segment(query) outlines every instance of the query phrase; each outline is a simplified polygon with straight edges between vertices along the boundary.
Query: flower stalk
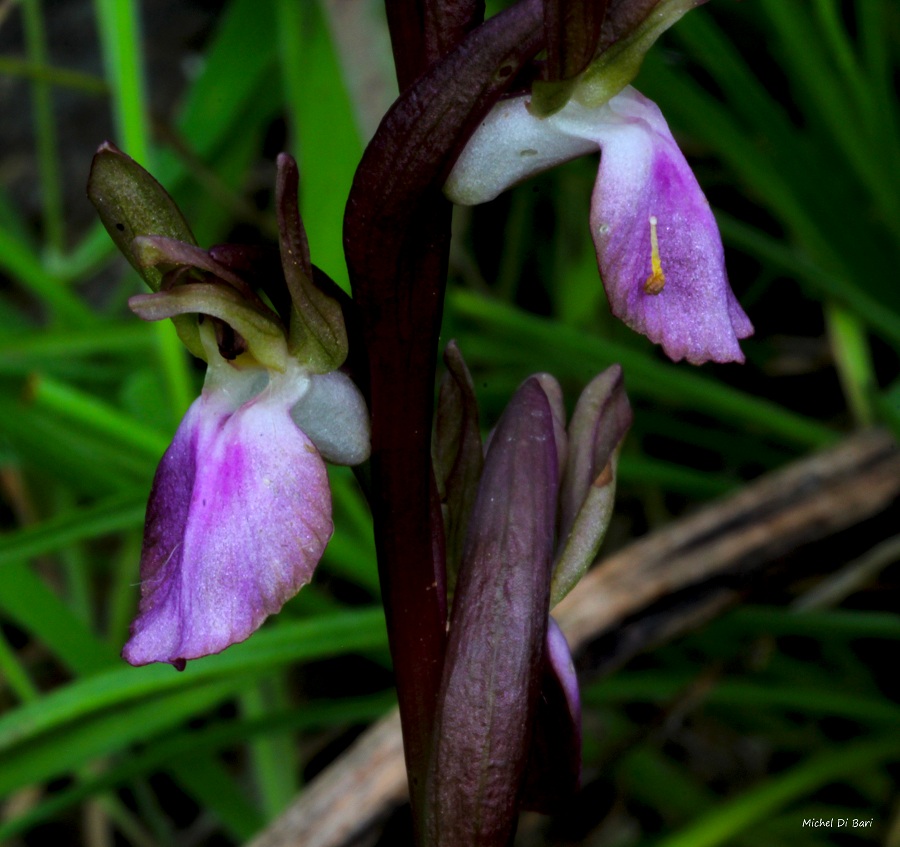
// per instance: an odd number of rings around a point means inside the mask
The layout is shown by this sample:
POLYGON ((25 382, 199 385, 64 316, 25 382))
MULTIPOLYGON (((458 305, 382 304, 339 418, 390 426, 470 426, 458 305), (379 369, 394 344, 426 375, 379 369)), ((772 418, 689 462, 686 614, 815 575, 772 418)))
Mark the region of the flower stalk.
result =
POLYGON ((208 364, 203 391, 189 410, 158 470, 148 508, 141 568, 141 603, 124 656, 135 665, 159 660, 178 666, 245 638, 309 580, 333 530, 325 461, 356 465, 372 456, 368 478, 381 586, 400 708, 414 825, 422 845, 504 847, 514 836, 519 808, 553 809, 577 790, 580 771, 580 707, 577 680, 567 644, 549 613, 595 560, 612 514, 618 451, 632 420, 619 366, 609 368, 586 387, 567 426, 561 387, 550 374, 536 374, 523 382, 483 447, 472 377, 453 342, 445 351, 447 370, 433 421, 433 394, 450 244, 451 202, 483 203, 522 179, 575 156, 602 152, 589 222, 612 311, 678 360, 742 360, 738 341, 753 330, 727 284, 718 230, 706 201, 656 106, 628 86, 655 36, 701 0, 520 0, 484 24, 480 0, 395 0, 386 6, 401 93, 363 154, 346 207, 343 236, 353 301, 313 265, 298 206, 299 171, 290 156, 279 156, 276 189, 279 242, 277 255, 237 244, 200 248, 176 205, 153 177, 109 144, 100 147, 88 191, 113 239, 153 292, 130 299, 131 309, 146 320, 173 319, 187 348, 208 364))
POLYGON ((422 833, 423 795, 445 647, 446 606, 436 587, 444 585, 443 534, 431 467, 432 398, 450 238, 450 205, 440 191, 455 156, 469 134, 540 45, 540 2, 527 0, 475 30, 401 94, 368 147, 354 179, 345 217, 345 250, 369 365, 369 400, 372 413, 372 505, 382 589, 404 733, 405 752, 416 821, 422 833))

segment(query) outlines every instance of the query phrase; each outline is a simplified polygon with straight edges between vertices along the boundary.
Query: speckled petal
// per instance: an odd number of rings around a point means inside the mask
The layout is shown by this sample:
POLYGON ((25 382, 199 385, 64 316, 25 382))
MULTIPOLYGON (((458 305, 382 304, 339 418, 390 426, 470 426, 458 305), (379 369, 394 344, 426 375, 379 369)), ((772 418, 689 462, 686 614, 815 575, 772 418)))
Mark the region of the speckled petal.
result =
POLYGON ((613 313, 634 329, 660 345, 672 360, 687 359, 690 363, 744 361, 737 339, 750 336, 753 327, 732 293, 727 280, 720 234, 708 203, 657 106, 630 87, 608 102, 606 120, 594 130, 603 153, 592 202, 591 227, 603 280, 613 313))
POLYGON ((134 666, 163 661, 183 668, 183 661, 218 652, 247 637, 310 580, 332 532, 330 496, 324 462, 310 440, 293 422, 288 411, 296 398, 269 388, 237 408, 225 384, 209 389, 209 385, 189 410, 158 469, 148 505, 141 565, 141 603, 122 656, 134 666))

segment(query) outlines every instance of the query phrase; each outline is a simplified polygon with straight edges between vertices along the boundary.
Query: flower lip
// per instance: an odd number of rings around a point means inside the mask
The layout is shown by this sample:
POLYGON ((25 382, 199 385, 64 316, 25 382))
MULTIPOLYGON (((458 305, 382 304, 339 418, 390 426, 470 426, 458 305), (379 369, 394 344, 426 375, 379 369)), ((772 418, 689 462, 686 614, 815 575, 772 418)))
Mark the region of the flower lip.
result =
POLYGON ((744 361, 738 340, 752 334, 752 325, 731 291, 726 274, 722 244, 715 219, 707 201, 657 106, 633 89, 627 89, 608 103, 606 120, 593 131, 603 154, 593 195, 590 220, 601 272, 613 314, 660 346, 672 360, 686 359, 695 365, 707 361, 744 361))
POLYGON ((246 394, 259 385, 260 374, 246 373, 236 378, 230 365, 216 363, 202 393, 189 410, 158 469, 148 505, 141 565, 141 604, 122 655, 134 665, 165 661, 179 668, 184 661, 215 653, 246 638, 308 581, 332 533, 330 494, 323 460, 308 437, 292 422, 289 411, 303 389, 284 375, 275 374, 262 392, 245 401, 246 394))
POLYGON ((753 327, 728 285, 720 234, 707 201, 657 106, 629 86, 600 107, 588 108, 572 99, 563 109, 544 119, 531 114, 526 96, 504 102, 495 107, 472 138, 449 176, 445 191, 452 201, 467 204, 484 202, 530 176, 591 151, 601 150, 600 167, 592 198, 590 224, 604 285, 613 313, 631 327, 662 346, 672 360, 687 359, 690 363, 744 361, 738 341, 752 334, 753 327))

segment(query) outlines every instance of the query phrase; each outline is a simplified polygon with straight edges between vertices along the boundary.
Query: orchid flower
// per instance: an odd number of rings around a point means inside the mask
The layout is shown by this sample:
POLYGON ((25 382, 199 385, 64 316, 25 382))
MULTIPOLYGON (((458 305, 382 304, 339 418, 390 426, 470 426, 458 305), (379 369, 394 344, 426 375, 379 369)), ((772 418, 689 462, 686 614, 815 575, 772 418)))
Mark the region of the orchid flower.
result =
POLYGON ((591 203, 589 222, 602 278, 613 314, 663 348, 672 360, 687 359, 690 363, 744 361, 738 341, 752 334, 753 327, 728 285, 720 234, 708 203, 658 107, 628 84, 637 72, 644 54, 659 34, 702 0, 662 0, 640 5, 646 15, 629 34, 625 27, 618 41, 601 40, 603 49, 579 78, 555 84, 538 81, 531 95, 505 100, 495 106, 469 140, 445 183, 445 194, 456 203, 471 205, 486 202, 524 179, 579 156, 601 151, 600 165, 591 203))
POLYGON ((156 472, 147 511, 141 561, 141 600, 122 656, 133 665, 165 661, 182 670, 187 660, 215 653, 245 639, 309 581, 333 532, 330 493, 324 459, 345 465, 363 462, 369 455, 368 411, 358 388, 339 368, 348 351, 340 306, 317 287, 296 205, 297 168, 289 157, 279 159, 278 205, 284 282, 291 296, 279 298, 288 319, 267 305, 246 279, 260 275, 245 266, 253 252, 231 245, 201 251, 170 197, 146 171, 111 145, 103 145, 95 158, 88 190, 110 234, 155 291, 129 300, 132 310, 145 320, 173 319, 189 349, 208 363, 202 394, 190 406, 156 472))
MULTIPOLYGON (((208 370, 202 393, 187 412, 156 473, 147 510, 141 562, 141 601, 122 656, 133 665, 165 661, 182 668, 186 660, 220 652, 231 644, 243 641, 309 581, 333 532, 330 493, 323 454, 337 463, 356 464, 368 456, 367 410, 358 389, 342 373, 314 374, 286 354, 280 366, 238 365, 220 356, 210 321, 201 324, 201 336, 208 353, 208 370), (302 430, 297 419, 314 422, 302 430)), ((132 298, 132 307, 139 315, 156 316, 149 308, 154 294, 132 298)))

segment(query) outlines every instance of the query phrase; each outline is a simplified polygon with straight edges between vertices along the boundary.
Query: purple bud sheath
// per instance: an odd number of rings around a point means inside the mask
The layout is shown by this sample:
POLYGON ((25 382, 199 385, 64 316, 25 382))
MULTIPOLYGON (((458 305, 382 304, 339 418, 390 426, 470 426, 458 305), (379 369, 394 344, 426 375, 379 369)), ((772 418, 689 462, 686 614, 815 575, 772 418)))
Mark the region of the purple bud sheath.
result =
POLYGON ((425 842, 432 847, 501 847, 508 844, 515 830, 520 794, 529 754, 541 680, 548 616, 550 568, 552 560, 559 471, 551 406, 537 379, 528 379, 513 397, 494 433, 488 453, 466 541, 451 621, 427 789, 427 825, 425 842))

